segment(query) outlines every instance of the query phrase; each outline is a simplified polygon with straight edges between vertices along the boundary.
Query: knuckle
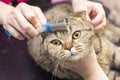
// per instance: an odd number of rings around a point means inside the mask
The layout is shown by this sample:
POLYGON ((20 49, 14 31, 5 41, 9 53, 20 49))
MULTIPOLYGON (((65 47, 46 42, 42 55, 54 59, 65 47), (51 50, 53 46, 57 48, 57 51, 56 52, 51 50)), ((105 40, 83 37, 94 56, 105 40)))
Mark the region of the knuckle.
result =
POLYGON ((16 8, 12 10, 9 14, 9 16, 16 16, 18 13, 18 9, 16 8))
POLYGON ((36 10, 40 12, 42 12, 41 8, 37 7, 35 7, 36 10))
POLYGON ((19 3, 18 6, 21 7, 27 4, 25 3, 21 2, 23 3, 19 3))
POLYGON ((36 17, 34 16, 36 15, 30 14, 32 15, 28 15, 27 18, 29 21, 34 21, 36 17))
POLYGON ((34 9, 38 10, 42 10, 40 8, 35 6, 34 9))
POLYGON ((37 17, 33 15, 29 16, 28 15, 28 20, 31 24, 35 26, 38 25, 39 21, 37 17))
POLYGON ((30 29, 30 25, 28 24, 24 24, 23 27, 25 30, 25 31, 29 31, 30 29))
POLYGON ((26 36, 29 34, 26 32, 24 32, 23 35, 26 36))

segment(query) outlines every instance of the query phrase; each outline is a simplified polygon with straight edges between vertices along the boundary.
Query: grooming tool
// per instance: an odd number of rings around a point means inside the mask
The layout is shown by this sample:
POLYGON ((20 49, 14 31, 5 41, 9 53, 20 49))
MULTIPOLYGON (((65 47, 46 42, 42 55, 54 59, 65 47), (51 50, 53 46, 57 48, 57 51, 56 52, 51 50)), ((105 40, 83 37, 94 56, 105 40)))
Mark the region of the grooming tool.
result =
POLYGON ((65 23, 54 23, 50 24, 46 24, 42 26, 46 29, 42 32, 44 33, 45 32, 46 33, 58 31, 65 31, 66 30, 67 32, 67 24, 65 23))
POLYGON ((8 30, 5 30, 5 34, 9 37, 13 37, 12 36, 8 30))
MULTIPOLYGON (((40 33, 49 33, 57 31, 67 31, 67 23, 51 23, 49 24, 44 24, 41 26, 45 28, 44 29, 43 32, 40 33)), ((8 30, 5 30, 5 34, 9 37, 11 37, 12 36, 8 30)))

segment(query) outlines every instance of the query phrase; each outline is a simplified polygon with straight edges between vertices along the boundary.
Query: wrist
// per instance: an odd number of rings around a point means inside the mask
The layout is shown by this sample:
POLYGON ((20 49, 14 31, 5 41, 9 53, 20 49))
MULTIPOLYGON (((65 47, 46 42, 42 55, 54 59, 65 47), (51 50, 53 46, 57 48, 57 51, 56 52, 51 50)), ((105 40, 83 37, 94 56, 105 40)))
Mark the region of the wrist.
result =
POLYGON ((87 75, 84 76, 85 80, 110 80, 108 78, 98 63, 94 68, 93 66, 93 70, 89 73, 91 74, 87 75))
POLYGON ((95 51, 94 50, 92 46, 91 50, 92 51, 88 54, 89 55, 80 60, 78 66, 82 66, 80 67, 82 68, 76 67, 77 68, 73 70, 77 70, 76 71, 79 75, 83 76, 85 80, 109 80, 105 73, 104 72, 101 67, 98 63, 96 57, 95 51))

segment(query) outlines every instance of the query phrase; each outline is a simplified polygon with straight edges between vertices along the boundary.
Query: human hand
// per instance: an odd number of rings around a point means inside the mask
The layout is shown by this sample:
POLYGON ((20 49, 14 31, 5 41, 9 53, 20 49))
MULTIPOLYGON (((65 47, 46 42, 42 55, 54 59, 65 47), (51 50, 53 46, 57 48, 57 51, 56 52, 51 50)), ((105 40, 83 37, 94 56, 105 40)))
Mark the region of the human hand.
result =
POLYGON ((80 75, 86 80, 109 80, 107 76, 105 74, 100 66, 97 61, 95 52, 93 48, 91 48, 91 52, 85 57, 81 59, 77 60, 79 61, 71 62, 63 63, 62 65, 63 67, 72 71, 79 74, 80 75))
POLYGON ((16 38, 17 39, 22 40, 26 37, 28 39, 33 38, 31 37, 37 36, 42 29, 41 24, 46 24, 46 19, 42 12, 40 8, 33 6, 28 5, 25 3, 21 3, 12 10, 11 11, 6 17, 5 17, 3 21, 3 25, 4 29, 8 30, 12 36, 16 38))
POLYGON ((88 20, 89 20, 93 23, 95 27, 95 31, 97 32, 98 31, 104 30, 105 27, 104 27, 106 24, 106 19, 105 12, 101 4, 99 3, 89 1, 85 0, 72 0, 73 10, 76 12, 81 10, 85 10, 87 14, 87 16, 86 16, 88 20))

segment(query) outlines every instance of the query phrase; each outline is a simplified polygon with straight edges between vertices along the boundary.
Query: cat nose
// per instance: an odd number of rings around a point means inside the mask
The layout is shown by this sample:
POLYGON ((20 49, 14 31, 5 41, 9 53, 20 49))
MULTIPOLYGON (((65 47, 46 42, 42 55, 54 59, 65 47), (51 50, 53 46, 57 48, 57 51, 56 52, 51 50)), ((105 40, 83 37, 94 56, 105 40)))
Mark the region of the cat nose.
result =
POLYGON ((72 47, 73 47, 72 42, 68 42, 64 43, 64 49, 69 50, 70 51, 72 47))
POLYGON ((70 51, 72 47, 66 47, 65 49, 70 51))

